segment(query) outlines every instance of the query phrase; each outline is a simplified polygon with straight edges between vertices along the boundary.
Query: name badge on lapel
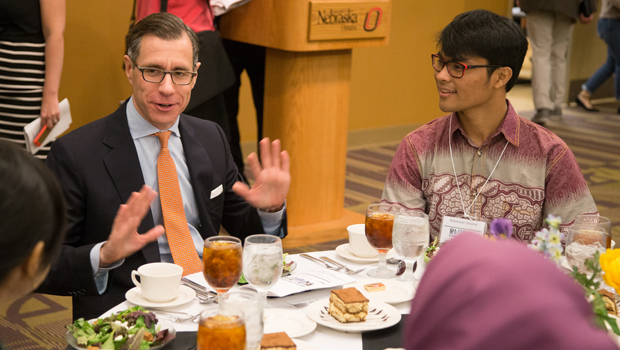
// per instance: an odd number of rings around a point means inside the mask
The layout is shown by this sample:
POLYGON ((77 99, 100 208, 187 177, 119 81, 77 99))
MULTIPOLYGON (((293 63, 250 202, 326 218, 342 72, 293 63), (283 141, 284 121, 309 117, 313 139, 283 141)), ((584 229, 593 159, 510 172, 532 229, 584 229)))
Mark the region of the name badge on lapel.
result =
POLYGON ((444 216, 442 221, 440 237, 440 244, 444 243, 455 237, 461 233, 466 232, 473 232, 482 235, 486 232, 486 222, 470 220, 469 219, 452 217, 448 216, 444 216))
POLYGON ((212 190, 210 195, 210 199, 212 199, 220 195, 223 191, 223 187, 220 183, 220 185, 213 190, 212 190))

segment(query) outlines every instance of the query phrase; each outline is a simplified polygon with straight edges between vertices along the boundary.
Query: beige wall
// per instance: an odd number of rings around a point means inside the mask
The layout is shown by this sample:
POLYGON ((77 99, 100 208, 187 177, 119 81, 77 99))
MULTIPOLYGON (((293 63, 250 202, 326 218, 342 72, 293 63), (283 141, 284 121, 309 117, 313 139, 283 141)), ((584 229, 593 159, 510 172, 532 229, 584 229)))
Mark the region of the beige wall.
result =
POLYGON ((128 30, 128 24, 133 2, 120 0, 94 1, 67 0, 67 16, 65 36, 65 58, 60 90, 60 98, 67 97, 70 102, 73 121, 72 129, 109 114, 117 108, 120 100, 127 98, 131 93, 131 88, 121 68, 124 49, 124 37, 128 30))
MULTIPOLYGON (((353 54, 349 130, 357 130, 426 122, 442 114, 439 109, 429 56, 435 49, 434 35, 459 13, 476 8, 485 8, 503 15, 507 14, 508 0, 441 0, 429 1, 407 0, 393 0, 393 18, 390 45, 385 47, 354 49, 353 54)), ((74 122, 73 128, 107 115, 117 108, 119 101, 131 95, 131 88, 121 68, 124 41, 132 5, 131 1, 114 0, 94 2, 90 1, 67 0, 66 50, 60 95, 70 100, 74 122)), ((248 80, 244 75, 241 94, 240 119, 242 141, 256 140, 254 114, 248 80)))

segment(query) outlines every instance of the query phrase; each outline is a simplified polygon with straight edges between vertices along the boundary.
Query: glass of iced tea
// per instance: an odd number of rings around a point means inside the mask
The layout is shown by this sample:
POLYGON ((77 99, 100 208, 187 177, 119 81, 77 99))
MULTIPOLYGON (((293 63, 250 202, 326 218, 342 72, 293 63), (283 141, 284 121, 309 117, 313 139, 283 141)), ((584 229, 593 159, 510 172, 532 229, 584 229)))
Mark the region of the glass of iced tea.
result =
POLYGON ((242 259, 242 247, 241 242, 237 237, 223 236, 214 236, 206 239, 204 244, 203 259, 203 273, 208 284, 219 294, 225 293, 237 283, 241 275, 243 266, 242 259))
POLYGON ((377 268, 369 270, 367 273, 369 277, 389 279, 396 276, 395 272, 388 269, 386 262, 386 253, 393 247, 392 242, 392 231, 395 214, 401 211, 402 207, 396 204, 390 204, 378 203, 368 205, 365 222, 365 231, 367 239, 371 246, 377 250, 379 259, 377 268))
POLYGON ((199 324, 197 339, 197 350, 245 350, 246 342, 246 333, 244 317, 244 313, 239 308, 234 310, 218 311, 208 310, 201 313, 199 324))

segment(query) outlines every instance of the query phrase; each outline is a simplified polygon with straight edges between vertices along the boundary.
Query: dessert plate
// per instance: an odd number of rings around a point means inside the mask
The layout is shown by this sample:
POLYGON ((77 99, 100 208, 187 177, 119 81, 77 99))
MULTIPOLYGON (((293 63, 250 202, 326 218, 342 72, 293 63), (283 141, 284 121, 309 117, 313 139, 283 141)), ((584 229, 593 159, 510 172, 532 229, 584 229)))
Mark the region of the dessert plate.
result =
POLYGON ((300 312, 292 310, 280 309, 264 309, 264 333, 286 332, 289 337, 294 338, 306 335, 314 331, 316 327, 316 322, 310 320, 307 316, 300 312))
POLYGON ((343 288, 355 287, 357 289, 367 298, 371 301, 383 302, 390 304, 395 304, 412 300, 415 294, 415 288, 413 283, 408 283, 396 280, 384 279, 363 279, 344 285, 343 288), (375 283, 379 283, 379 282, 384 284, 386 288, 384 291, 372 292, 368 292, 364 287, 364 285, 375 283))
MULTIPOLYGON (((378 262, 378 256, 371 258, 365 258, 359 257, 351 253, 349 247, 349 243, 343 244, 335 248, 335 250, 338 255, 350 261, 358 263, 369 263, 378 262)), ((387 259, 391 258, 396 254, 392 248, 386 255, 387 259)))
POLYGON ((341 323, 334 318, 328 313, 329 303, 329 299, 322 299, 310 304, 307 309, 307 314, 310 319, 324 326, 338 331, 350 333, 358 333, 387 328, 397 324, 401 319, 401 315, 399 311, 391 305, 381 302, 373 301, 369 301, 369 312, 364 322, 345 323, 341 323))
POLYGON ((150 301, 146 299, 142 296, 140 292, 140 288, 136 287, 133 288, 128 291, 125 296, 128 301, 133 304, 141 306, 148 309, 154 309, 171 308, 180 306, 188 303, 192 301, 196 296, 195 291, 188 287, 181 285, 179 289, 179 295, 174 299, 168 302, 160 303, 150 301))
MULTIPOLYGON (((87 350, 87 348, 82 347, 77 344, 77 339, 73 336, 73 332, 69 330, 66 334, 65 338, 68 344, 72 347, 78 350, 87 350)), ((161 330, 168 329, 170 333, 176 335, 176 331, 172 324, 164 321, 159 321, 156 326, 161 326, 161 330)), ((156 346, 149 348, 149 350, 156 350, 162 348, 173 340, 168 341, 156 346)), ((92 324, 96 319, 88 321, 92 324)))

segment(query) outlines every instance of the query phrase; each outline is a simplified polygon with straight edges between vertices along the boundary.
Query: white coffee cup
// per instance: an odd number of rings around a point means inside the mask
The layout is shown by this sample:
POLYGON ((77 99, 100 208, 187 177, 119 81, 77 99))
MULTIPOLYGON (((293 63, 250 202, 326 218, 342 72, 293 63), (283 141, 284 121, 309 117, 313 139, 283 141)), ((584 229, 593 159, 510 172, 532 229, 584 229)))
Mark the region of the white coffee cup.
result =
POLYGON ((141 296, 150 301, 155 302, 167 302, 175 299, 179 294, 180 282, 183 271, 182 267, 178 265, 170 263, 151 263, 140 266, 137 271, 132 271, 131 276, 133 283, 140 288, 140 292, 141 296), (140 282, 136 279, 136 275, 140 277, 140 282))
POLYGON ((371 258, 376 257, 378 253, 369 243, 366 237, 365 230, 365 224, 355 224, 347 227, 349 235, 349 249, 352 254, 359 257, 364 258, 371 258))

